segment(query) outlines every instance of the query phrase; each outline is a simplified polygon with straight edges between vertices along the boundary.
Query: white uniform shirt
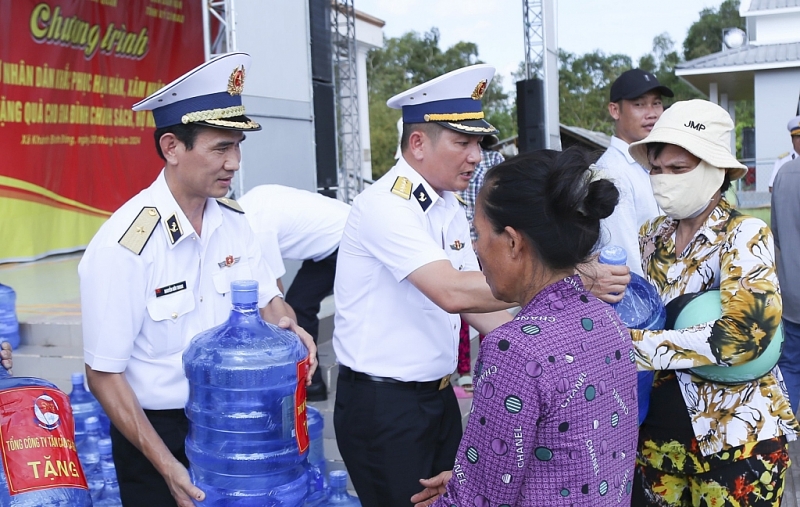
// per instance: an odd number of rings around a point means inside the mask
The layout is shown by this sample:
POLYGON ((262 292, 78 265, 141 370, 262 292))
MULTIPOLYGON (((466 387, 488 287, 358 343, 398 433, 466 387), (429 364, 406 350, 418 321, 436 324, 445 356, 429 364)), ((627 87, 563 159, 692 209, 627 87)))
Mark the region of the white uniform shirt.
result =
POLYGON ((261 257, 260 249, 245 216, 218 204, 215 199, 208 199, 203 218, 202 237, 198 236, 172 196, 162 172, 154 183, 127 202, 102 226, 89 245, 79 265, 85 362, 94 370, 113 373, 124 372, 142 407, 157 410, 183 408, 188 398, 188 384, 182 366, 182 353, 195 335, 226 321, 231 309, 230 282, 241 279, 256 279, 259 283, 259 306, 263 307, 274 297, 280 295, 273 274, 261 257), (117 243, 144 207, 156 207, 161 219, 139 256, 117 243), (166 223, 176 219, 183 234, 172 244, 166 223))
POLYGON ((333 253, 338 247, 350 208, 348 204, 313 192, 280 185, 260 185, 250 190, 238 200, 257 237, 263 255, 276 277, 282 277, 286 272, 283 259, 320 261, 333 253))
POLYGON ((434 261, 449 260, 455 269, 478 271, 479 267, 472 246, 465 212, 453 193, 447 191, 442 198, 401 156, 393 169, 355 198, 339 248, 334 294, 336 310, 333 342, 338 361, 356 371, 406 381, 432 381, 454 372, 456 365, 460 316, 446 313, 405 278, 415 270, 434 261), (397 177, 409 178, 413 194, 409 200, 391 193, 397 177))
POLYGON ((799 156, 798 155, 793 148, 790 152, 776 161, 773 167, 768 186, 772 188, 777 174, 779 170, 785 163, 795 159, 799 156))
POLYGON ((639 228, 643 223, 661 214, 653 194, 648 172, 634 160, 628 151, 629 145, 614 135, 609 147, 596 163, 615 184, 620 194, 618 204, 611 216, 601 221, 601 246, 614 245, 623 247, 627 253, 627 264, 632 272, 643 276, 638 238, 639 228))

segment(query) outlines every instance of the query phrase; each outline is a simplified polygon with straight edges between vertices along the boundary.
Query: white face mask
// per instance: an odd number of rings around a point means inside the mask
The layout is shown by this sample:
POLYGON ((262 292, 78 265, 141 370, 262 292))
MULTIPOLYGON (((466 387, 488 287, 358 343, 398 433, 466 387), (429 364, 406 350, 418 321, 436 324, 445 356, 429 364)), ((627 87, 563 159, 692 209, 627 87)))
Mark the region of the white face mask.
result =
POLYGON ((687 173, 650 175, 650 180, 655 198, 660 208, 670 217, 678 220, 696 217, 706 210, 715 194, 720 188, 724 180, 725 170, 713 166, 701 160, 697 167, 687 173))

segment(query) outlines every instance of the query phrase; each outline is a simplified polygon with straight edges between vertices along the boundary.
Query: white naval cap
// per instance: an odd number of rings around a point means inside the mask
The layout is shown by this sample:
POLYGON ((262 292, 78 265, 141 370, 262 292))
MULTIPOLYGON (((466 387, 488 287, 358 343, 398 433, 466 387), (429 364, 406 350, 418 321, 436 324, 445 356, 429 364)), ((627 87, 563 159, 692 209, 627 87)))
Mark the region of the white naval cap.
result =
POLYGON ((787 130, 789 131, 791 136, 800 136, 800 116, 796 116, 789 121, 787 125, 787 130))
POLYGON ((455 70, 394 96, 387 101, 389 108, 402 109, 404 123, 418 123, 435 122, 449 129, 468 134, 481 135, 496 134, 500 132, 485 120, 481 100, 495 73, 495 68, 486 64, 479 64, 455 70))
POLYGON ((196 123, 215 128, 252 131, 260 130, 261 126, 246 116, 241 96, 243 90, 246 72, 251 62, 251 58, 247 53, 235 52, 218 56, 202 64, 173 81, 133 106, 133 111, 152 110, 155 122, 157 128, 180 124, 196 123))

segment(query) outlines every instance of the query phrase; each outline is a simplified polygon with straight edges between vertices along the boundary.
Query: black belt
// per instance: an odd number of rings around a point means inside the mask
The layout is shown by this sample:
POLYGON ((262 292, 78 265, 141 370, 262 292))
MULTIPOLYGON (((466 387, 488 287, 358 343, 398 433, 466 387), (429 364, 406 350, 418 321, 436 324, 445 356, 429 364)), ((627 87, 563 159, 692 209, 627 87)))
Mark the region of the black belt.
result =
POLYGON ((450 375, 447 375, 441 379, 430 381, 413 381, 407 382, 388 377, 375 376, 355 371, 344 365, 339 365, 339 377, 348 380, 352 380, 391 384, 398 387, 402 387, 419 390, 441 390, 447 387, 450 382, 450 375))

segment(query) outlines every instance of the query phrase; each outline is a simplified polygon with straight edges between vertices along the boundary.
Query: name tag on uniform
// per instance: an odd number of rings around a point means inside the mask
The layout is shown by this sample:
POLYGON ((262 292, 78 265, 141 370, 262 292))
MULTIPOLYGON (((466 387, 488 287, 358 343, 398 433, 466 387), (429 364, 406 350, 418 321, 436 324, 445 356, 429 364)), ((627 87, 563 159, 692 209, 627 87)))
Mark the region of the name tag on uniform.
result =
POLYGON ((155 289, 156 297, 160 297, 181 291, 186 289, 186 281, 180 282, 163 287, 155 289))

